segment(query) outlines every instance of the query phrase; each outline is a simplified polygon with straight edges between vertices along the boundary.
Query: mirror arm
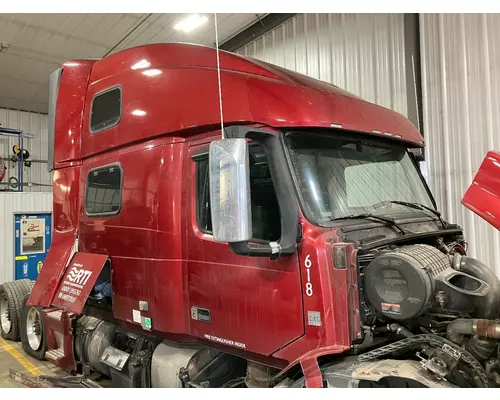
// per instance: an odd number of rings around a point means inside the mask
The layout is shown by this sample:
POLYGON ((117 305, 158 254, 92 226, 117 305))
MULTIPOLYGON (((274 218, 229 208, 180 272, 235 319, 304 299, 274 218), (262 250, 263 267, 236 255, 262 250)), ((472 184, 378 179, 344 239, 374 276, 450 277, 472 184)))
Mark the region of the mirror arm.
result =
POLYGON ((298 231, 297 227, 299 219, 297 204, 295 197, 290 195, 294 190, 293 181, 289 170, 288 170, 284 151, 279 138, 268 131, 257 129, 249 129, 246 127, 239 127, 239 134, 243 134, 247 137, 261 144, 266 154, 268 161, 269 169, 275 188, 280 209, 282 233, 280 240, 277 242, 271 242, 267 244, 261 244, 251 243, 247 241, 231 243, 229 244, 230 248, 235 254, 248 256, 269 257, 272 259, 276 259, 280 257, 294 255, 296 252, 298 231))
POLYGON ((262 129, 255 128, 243 125, 233 125, 224 127, 224 134, 225 138, 246 138, 249 133, 255 134, 268 135, 274 136, 273 134, 274 132, 270 130, 262 129))
POLYGON ((273 258, 274 254, 278 259, 279 255, 279 246, 276 242, 278 249, 278 251, 273 254, 273 250, 270 245, 266 244, 256 244, 246 241, 242 242, 229 243, 230 249, 236 254, 244 256, 263 257, 269 257, 273 258))
MULTIPOLYGON (((256 243, 252 241, 242 241, 229 243, 230 249, 237 255, 257 257, 268 257, 272 259, 276 259, 283 256, 291 256, 296 253, 297 247, 299 216, 297 204, 295 196, 290 195, 295 191, 290 171, 288 169, 284 150, 280 141, 275 131, 261 129, 240 125, 233 125, 224 128, 224 135, 226 139, 245 138, 249 138, 262 145, 267 157, 269 169, 275 188, 280 209, 282 234, 279 242, 260 243, 256 243)), ((207 150, 201 150, 204 155, 207 150)))
POLYGON ((283 250, 278 242, 271 242, 268 244, 256 244, 245 241, 241 242, 229 243, 230 248, 235 254, 244 256, 263 257, 269 257, 272 259, 276 259, 282 256, 288 256, 293 255, 296 251, 296 245, 289 246, 283 250))

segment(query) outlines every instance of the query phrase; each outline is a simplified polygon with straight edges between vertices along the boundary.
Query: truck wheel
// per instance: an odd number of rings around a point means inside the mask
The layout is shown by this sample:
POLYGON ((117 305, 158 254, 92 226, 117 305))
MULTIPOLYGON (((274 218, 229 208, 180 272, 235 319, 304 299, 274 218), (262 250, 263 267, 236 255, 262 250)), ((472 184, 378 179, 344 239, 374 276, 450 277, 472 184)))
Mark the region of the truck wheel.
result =
POLYGON ((31 290, 33 283, 29 280, 19 280, 17 281, 7 282, 0 286, 0 333, 3 338, 8 340, 17 341, 19 340, 19 324, 22 308, 22 302, 24 298, 31 290))
POLYGON ((46 338, 41 310, 39 307, 27 306, 26 303, 30 295, 26 295, 22 303, 22 311, 20 321, 20 334, 23 350, 29 355, 36 359, 41 360, 45 360, 45 353, 47 349, 46 338))

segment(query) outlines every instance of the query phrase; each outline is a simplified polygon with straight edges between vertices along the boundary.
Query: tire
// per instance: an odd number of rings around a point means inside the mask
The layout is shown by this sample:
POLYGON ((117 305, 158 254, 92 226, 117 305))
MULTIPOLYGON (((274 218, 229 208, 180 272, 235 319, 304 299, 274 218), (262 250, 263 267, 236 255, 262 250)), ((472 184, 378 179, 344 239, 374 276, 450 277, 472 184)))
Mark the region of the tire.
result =
POLYGON ((27 306, 26 303, 29 297, 29 294, 25 296, 22 302, 22 311, 20 319, 20 334, 21 342, 24 352, 34 358, 41 361, 45 360, 45 353, 47 350, 46 336, 40 307, 27 306), (33 324, 33 318, 35 321, 33 324))
POLYGON ((0 286, 0 334, 3 339, 14 341, 19 341, 19 323, 21 315, 23 298, 29 294, 33 285, 33 282, 29 280, 20 280, 16 281, 8 282, 0 286))

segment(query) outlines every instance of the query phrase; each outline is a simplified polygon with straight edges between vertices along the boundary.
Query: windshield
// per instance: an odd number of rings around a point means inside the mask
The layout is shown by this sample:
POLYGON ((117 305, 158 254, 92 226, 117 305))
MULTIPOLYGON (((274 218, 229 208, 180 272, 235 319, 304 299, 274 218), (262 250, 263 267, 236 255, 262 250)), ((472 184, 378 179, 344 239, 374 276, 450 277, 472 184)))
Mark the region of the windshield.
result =
POLYGON ((389 203, 394 200, 422 204, 429 207, 434 207, 424 184, 405 147, 399 144, 389 144, 385 141, 377 140, 357 140, 344 134, 338 135, 327 135, 306 133, 288 134, 286 141, 294 172, 308 217, 314 221, 320 223, 347 216, 363 214, 389 215, 418 211, 399 204, 389 203))

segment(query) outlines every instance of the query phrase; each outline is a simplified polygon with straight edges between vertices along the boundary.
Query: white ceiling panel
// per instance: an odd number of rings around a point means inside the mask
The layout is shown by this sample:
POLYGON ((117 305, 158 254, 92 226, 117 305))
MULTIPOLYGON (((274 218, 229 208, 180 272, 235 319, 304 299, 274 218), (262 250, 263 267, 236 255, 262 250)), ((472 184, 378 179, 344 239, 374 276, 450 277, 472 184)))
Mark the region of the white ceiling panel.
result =
MULTIPOLYGON (((126 38, 114 51, 118 51, 127 48, 143 44, 162 42, 187 42, 210 46, 215 45, 215 18, 214 14, 206 14, 208 21, 203 26, 192 32, 186 33, 174 30, 173 27, 179 22, 186 18, 186 14, 153 14, 145 17, 143 23, 126 38)), ((255 23, 266 14, 218 14, 217 17, 219 41, 222 42, 227 40, 255 23)))
MULTIPOLYGON (((165 42, 185 42, 211 46, 215 44, 214 14, 205 14, 208 18, 207 23, 188 34, 173 29, 175 24, 188 16, 188 14, 117 14, 0 14, 0 44, 6 44, 7 48, 0 47, 0 107, 19 109, 38 112, 47 112, 48 80, 50 73, 65 61, 77 58, 101 58, 108 54, 143 44, 165 42)), ((217 14, 219 42, 221 44, 255 23, 267 14, 217 14)))

